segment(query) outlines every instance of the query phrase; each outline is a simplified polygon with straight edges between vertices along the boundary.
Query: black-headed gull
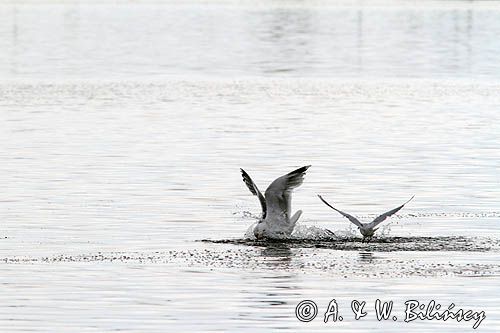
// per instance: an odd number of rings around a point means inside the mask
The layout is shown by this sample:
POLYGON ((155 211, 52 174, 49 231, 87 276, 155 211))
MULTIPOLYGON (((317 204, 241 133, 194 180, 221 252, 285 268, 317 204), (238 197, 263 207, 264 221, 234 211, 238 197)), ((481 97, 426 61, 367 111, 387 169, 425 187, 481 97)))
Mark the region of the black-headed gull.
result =
POLYGON ((302 214, 300 209, 291 217, 291 197, 292 191, 303 183, 303 178, 309 166, 304 166, 274 180, 266 190, 264 196, 260 191, 248 174, 242 169, 240 169, 242 174, 243 180, 252 194, 258 197, 262 208, 262 216, 257 224, 254 228, 253 233, 257 239, 268 238, 284 238, 289 237, 292 233, 296 223, 302 214))
POLYGON ((363 237, 363 243, 365 239, 370 240, 378 229, 376 227, 390 216, 396 213, 400 210, 409 202, 415 197, 413 196, 407 201, 403 204, 398 207, 391 210, 375 218, 372 222, 368 223, 363 223, 353 216, 342 211, 337 209, 331 205, 320 195, 318 196, 325 204, 345 217, 351 222, 358 227, 359 230, 363 237))

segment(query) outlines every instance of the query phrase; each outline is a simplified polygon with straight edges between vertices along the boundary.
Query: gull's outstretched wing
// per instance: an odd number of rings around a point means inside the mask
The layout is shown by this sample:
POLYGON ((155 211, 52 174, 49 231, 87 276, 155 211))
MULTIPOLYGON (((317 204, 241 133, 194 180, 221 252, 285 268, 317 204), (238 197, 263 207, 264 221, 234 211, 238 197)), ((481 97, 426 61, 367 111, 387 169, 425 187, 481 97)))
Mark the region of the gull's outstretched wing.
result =
POLYGON ((396 213, 400 210, 409 202, 415 197, 413 195, 410 199, 403 204, 398 207, 391 210, 375 218, 369 225, 372 228, 376 227, 376 226, 382 222, 390 216, 396 213))
POLYGON ((337 209, 331 205, 324 199, 323 199, 321 195, 318 195, 318 196, 322 201, 324 203, 328 206, 342 215, 348 219, 349 219, 349 221, 356 225, 356 226, 361 227, 363 226, 361 222, 358 219, 351 215, 337 209))
POLYGON ((240 169, 243 179, 244 182, 247 186, 250 191, 253 195, 257 196, 260 202, 262 210, 262 219, 266 218, 267 210, 266 201, 264 197, 256 185, 250 177, 247 172, 246 172, 242 169, 240 169))
POLYGON ((292 191, 303 183, 303 178, 310 165, 308 165, 295 170, 285 175, 278 178, 272 182, 270 186, 266 189, 265 194, 266 205, 269 211, 269 214, 278 215, 285 214, 288 221, 290 219, 291 209, 291 195, 292 191))

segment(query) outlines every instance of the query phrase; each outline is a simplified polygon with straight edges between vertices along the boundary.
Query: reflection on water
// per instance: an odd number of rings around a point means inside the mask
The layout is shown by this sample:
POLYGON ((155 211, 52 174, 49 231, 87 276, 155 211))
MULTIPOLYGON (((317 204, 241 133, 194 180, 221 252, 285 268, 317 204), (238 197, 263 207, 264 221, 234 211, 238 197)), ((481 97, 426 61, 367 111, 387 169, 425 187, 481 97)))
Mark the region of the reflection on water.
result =
POLYGON ((280 268, 286 268, 291 261, 294 254, 291 249, 289 245, 285 243, 280 244, 272 244, 261 249, 260 255, 265 258, 265 263, 271 267, 280 268))
POLYGON ((373 260, 377 258, 372 252, 359 252, 359 261, 362 263, 372 263, 373 261, 373 260))
POLYGON ((81 6, 69 3, 49 6, 19 4, 1 5, 0 10, 3 18, 0 24, 0 46, 5 58, 0 67, 0 74, 5 78, 131 78, 159 78, 182 75, 252 76, 363 77, 455 77, 499 78, 500 65, 496 62, 499 8, 462 3, 449 7, 383 6, 295 6, 284 2, 271 7, 251 6, 234 3, 224 5, 162 4, 151 5, 131 4, 117 6, 98 4, 81 6), (125 35, 118 31, 129 31, 125 35))

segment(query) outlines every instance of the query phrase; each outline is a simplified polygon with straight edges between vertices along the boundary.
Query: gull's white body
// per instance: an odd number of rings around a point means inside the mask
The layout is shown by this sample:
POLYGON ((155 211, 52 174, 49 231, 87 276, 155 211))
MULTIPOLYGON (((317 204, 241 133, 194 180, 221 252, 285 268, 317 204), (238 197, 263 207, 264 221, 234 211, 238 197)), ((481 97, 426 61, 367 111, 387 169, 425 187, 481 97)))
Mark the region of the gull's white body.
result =
POLYGON ((255 237, 259 239, 262 238, 285 238, 289 237, 292 233, 296 224, 302 213, 300 209, 289 219, 284 216, 279 217, 275 216, 270 218, 268 217, 258 222, 253 231, 255 237))
POLYGON ((302 184, 305 173, 310 166, 305 166, 278 178, 272 182, 266 190, 264 196, 259 190, 248 174, 242 168, 241 170, 244 182, 252 193, 258 197, 262 208, 262 217, 254 228, 253 233, 257 239, 268 238, 288 238, 292 233, 296 224, 302 213, 301 209, 291 216, 291 195, 293 190, 302 184))
POLYGON ((410 199, 400 206, 378 216, 372 222, 368 223, 363 223, 353 216, 337 209, 331 205, 324 199, 319 195, 318 196, 325 204, 345 217, 350 221, 357 226, 359 230, 363 237, 363 241, 366 239, 371 239, 376 231, 378 230, 377 226, 386 219, 400 210, 410 201, 415 197, 413 195, 410 199))

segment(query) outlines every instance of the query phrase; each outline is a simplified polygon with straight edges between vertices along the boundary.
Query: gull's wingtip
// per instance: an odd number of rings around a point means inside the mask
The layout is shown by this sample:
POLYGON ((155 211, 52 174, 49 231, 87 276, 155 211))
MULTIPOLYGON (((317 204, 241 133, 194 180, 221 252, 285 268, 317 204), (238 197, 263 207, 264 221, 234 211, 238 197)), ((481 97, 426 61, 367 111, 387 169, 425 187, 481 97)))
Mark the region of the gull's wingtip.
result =
POLYGON ((303 166, 288 173, 287 175, 290 176, 300 175, 302 174, 303 176, 311 165, 306 165, 308 166, 303 166))
POLYGON ((326 201, 321 195, 317 194, 318 198, 325 204, 331 208, 336 210, 335 208, 331 206, 331 204, 326 201))
POLYGON ((293 173, 305 173, 311 166, 312 165, 308 165, 301 167, 298 169, 292 172, 293 173))
POLYGON ((253 182, 247 172, 242 168, 240 168, 240 172, 243 180, 245 183, 250 182, 252 186, 254 185, 253 182))

